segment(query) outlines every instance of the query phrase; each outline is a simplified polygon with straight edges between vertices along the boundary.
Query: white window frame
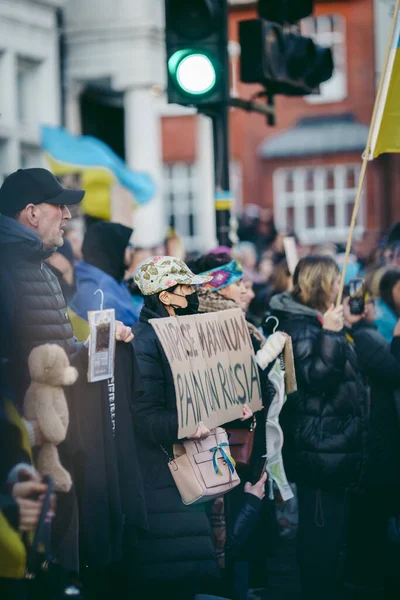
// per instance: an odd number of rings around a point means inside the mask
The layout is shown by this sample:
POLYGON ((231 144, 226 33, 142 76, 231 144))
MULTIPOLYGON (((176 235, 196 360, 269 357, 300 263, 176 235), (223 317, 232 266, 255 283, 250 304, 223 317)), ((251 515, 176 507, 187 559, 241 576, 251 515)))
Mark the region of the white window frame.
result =
POLYGON ((314 94, 305 96, 306 101, 311 104, 318 104, 338 102, 342 101, 346 98, 348 93, 347 86, 347 67, 346 44, 346 22, 344 16, 337 13, 326 15, 320 15, 316 17, 311 17, 302 21, 302 34, 312 38, 315 43, 323 46, 332 48, 334 64, 334 71, 332 76, 328 81, 321 84, 319 94, 314 94))
POLYGON ((201 248, 202 242, 199 230, 199 221, 198 217, 200 208, 200 199, 198 190, 201 189, 198 180, 198 168, 196 162, 186 162, 181 161, 172 163, 165 163, 163 171, 163 192, 166 211, 166 229, 170 226, 171 215, 174 217, 174 229, 183 242, 186 251, 191 252, 201 248), (193 235, 190 231, 190 218, 191 214, 193 219, 193 235))
POLYGON ((40 88, 42 84, 41 71, 42 61, 30 58, 26 58, 22 56, 17 56, 15 78, 16 76, 17 110, 17 119, 19 124, 23 126, 28 126, 33 125, 37 122, 39 114, 37 103, 40 96, 40 88))
MULTIPOLYGON (((204 245, 201 228, 203 226, 200 214, 202 198, 201 193, 202 188, 200 179, 201 175, 198 164, 194 162, 177 161, 172 163, 164 163, 163 170, 163 193, 166 221, 166 229, 170 226, 171 216, 174 215, 174 228, 178 236, 180 236, 187 252, 194 252, 202 250, 204 245), (193 234, 191 236, 189 222, 190 214, 193 214, 193 234)), ((241 214, 243 205, 243 180, 242 163, 238 160, 233 159, 230 163, 230 176, 231 190, 234 200, 233 213, 237 215, 241 214)))
MULTIPOLYGON (((288 232, 287 209, 294 207, 294 232, 303 244, 317 244, 325 242, 343 243, 348 240, 349 226, 346 222, 346 205, 354 203, 361 166, 358 164, 335 164, 337 165, 309 166, 276 169, 273 175, 274 199, 274 217, 278 230, 288 232), (335 225, 330 227, 327 223, 326 209, 332 203, 335 207, 335 225), (307 206, 314 206, 314 214, 315 228, 307 225, 307 206), (327 186, 328 175, 332 172, 334 179, 334 188, 330 190, 327 186), (307 190, 307 178, 311 172, 313 180, 313 190, 307 190), (354 177, 354 187, 348 188, 346 181, 349 173, 354 177), (290 176, 293 182, 293 191, 287 191, 287 182, 290 176)), ((364 214, 365 192, 363 192, 356 226, 354 234, 356 239, 362 236, 364 229, 364 214)))

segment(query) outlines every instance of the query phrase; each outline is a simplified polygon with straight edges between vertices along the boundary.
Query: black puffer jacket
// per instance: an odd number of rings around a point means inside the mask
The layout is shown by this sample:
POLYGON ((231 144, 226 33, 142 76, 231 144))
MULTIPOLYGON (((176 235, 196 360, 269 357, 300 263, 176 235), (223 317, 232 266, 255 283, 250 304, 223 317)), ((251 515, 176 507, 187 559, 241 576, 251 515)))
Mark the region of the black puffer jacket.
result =
POLYGON ((149 530, 139 540, 135 571, 139 579, 156 583, 212 578, 219 576, 209 521, 203 504, 190 507, 183 504, 168 468, 168 460, 161 446, 172 456, 172 444, 177 441, 178 423, 173 377, 165 354, 152 327, 147 321, 152 318, 159 318, 157 314, 144 307, 141 313, 140 320, 132 329, 135 336, 133 341, 142 381, 144 393, 136 398, 134 409, 134 415, 140 464, 144 481, 149 530))
POLYGON ((2 360, 9 361, 13 375, 14 382, 18 381, 21 385, 21 394, 29 383, 27 361, 30 351, 36 346, 46 343, 55 343, 63 346, 70 356, 77 350, 72 328, 69 319, 65 300, 57 278, 44 261, 51 253, 43 249, 42 242, 37 234, 11 218, 0 216, 0 338, 1 342, 0 351, 2 360))
POLYGON ((292 337, 298 392, 289 397, 281 414, 281 424, 285 435, 284 452, 285 467, 290 480, 318 489, 334 490, 352 487, 359 483, 365 456, 366 430, 366 392, 358 366, 354 348, 346 339, 344 332, 336 333, 324 330, 317 312, 296 302, 288 292, 272 298, 270 306, 280 322, 280 327, 292 337))
POLYGON ((369 388, 369 416, 368 457, 364 474, 363 481, 368 485, 398 485, 400 466, 400 429, 396 412, 394 393, 395 389, 400 387, 400 361, 392 354, 390 346, 374 325, 363 320, 353 327, 350 334, 354 340, 359 366, 369 388))

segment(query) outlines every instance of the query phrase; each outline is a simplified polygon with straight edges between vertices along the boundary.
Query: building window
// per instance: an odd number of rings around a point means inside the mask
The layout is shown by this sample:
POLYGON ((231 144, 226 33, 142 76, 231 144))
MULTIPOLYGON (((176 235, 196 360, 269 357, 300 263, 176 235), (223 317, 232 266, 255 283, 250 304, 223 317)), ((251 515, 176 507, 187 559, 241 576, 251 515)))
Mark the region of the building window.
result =
POLYGON ((40 62, 18 57, 17 62, 16 78, 17 88, 17 116, 19 123, 25 125, 34 124, 37 119, 37 99, 40 98, 40 62))
POLYGON ((190 252, 198 250, 201 246, 201 237, 198 235, 197 218, 199 207, 197 172, 196 164, 190 163, 178 162, 164 165, 164 178, 163 183, 167 222, 167 226, 173 227, 177 234, 182 238, 186 251, 190 252))
MULTIPOLYGON (((312 244, 326 242, 344 243, 347 239, 357 190, 357 186, 360 170, 360 165, 333 165, 326 167, 302 167, 290 169, 279 169, 274 172, 274 213, 277 226, 280 231, 295 233, 303 243, 312 244)), ((355 233, 356 238, 363 233, 363 198, 359 213, 355 233)))
POLYGON ((332 49, 334 64, 334 70, 332 78, 320 86, 320 94, 316 94, 305 97, 307 102, 315 104, 320 103, 340 102, 346 98, 347 94, 346 40, 346 25, 344 17, 337 14, 331 15, 323 15, 313 18, 305 19, 302 23, 302 34, 311 37, 318 44, 332 49))

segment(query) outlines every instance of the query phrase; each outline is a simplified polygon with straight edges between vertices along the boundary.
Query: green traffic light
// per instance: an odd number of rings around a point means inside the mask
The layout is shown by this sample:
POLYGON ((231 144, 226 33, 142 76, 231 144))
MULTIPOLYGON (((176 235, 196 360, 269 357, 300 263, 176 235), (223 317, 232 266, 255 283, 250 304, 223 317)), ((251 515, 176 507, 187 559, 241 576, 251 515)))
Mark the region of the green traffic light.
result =
POLYGON ((170 58, 168 62, 168 70, 175 83, 181 90, 187 94, 199 97, 209 94, 215 87, 217 83, 217 71, 215 63, 210 56, 203 52, 191 49, 176 51, 170 58))

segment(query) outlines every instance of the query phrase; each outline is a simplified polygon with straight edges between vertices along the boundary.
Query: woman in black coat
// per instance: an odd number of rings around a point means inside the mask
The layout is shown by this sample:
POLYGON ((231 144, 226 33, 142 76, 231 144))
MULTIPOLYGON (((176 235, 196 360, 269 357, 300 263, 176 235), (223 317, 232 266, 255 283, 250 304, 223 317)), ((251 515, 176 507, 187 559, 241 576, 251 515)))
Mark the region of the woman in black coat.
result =
MULTIPOLYGON (((138 449, 145 489, 145 497, 148 516, 148 531, 140 536, 134 570, 137 581, 135 589, 141 590, 137 597, 189 599, 198 588, 198 583, 218 577, 219 573, 210 525, 205 510, 205 505, 184 506, 168 467, 168 457, 173 455, 172 448, 178 437, 178 419, 174 384, 171 370, 160 342, 149 320, 182 314, 189 314, 194 285, 200 284, 210 279, 195 276, 182 261, 171 257, 154 257, 140 267, 135 280, 144 296, 144 304, 139 321, 133 328, 134 338, 133 342, 142 379, 144 392, 135 400, 134 417, 138 440, 138 449)), ((200 423, 192 438, 201 438, 210 432, 200 423)))
POLYGON ((368 388, 368 456, 364 467, 360 491, 352 496, 350 518, 350 533, 347 577, 354 587, 360 590, 359 595, 363 598, 377 597, 398 598, 400 590, 398 585, 392 586, 393 573, 389 573, 388 564, 388 553, 393 554, 387 544, 388 517, 400 514, 400 428, 395 402, 395 395, 400 387, 400 358, 397 351, 400 340, 400 326, 396 326, 392 352, 389 344, 374 325, 375 313, 373 300, 368 300, 363 320, 353 326, 348 336, 355 348, 360 368, 368 388))
POLYGON ((362 468, 365 438, 366 392, 354 349, 347 340, 343 328, 343 307, 335 309, 334 304, 338 292, 340 273, 336 263, 328 257, 306 257, 299 262, 294 275, 294 291, 276 296, 271 300, 270 307, 278 318, 282 329, 292 337, 298 392, 288 398, 281 416, 281 424, 285 435, 284 452, 285 469, 290 480, 298 484, 299 507, 298 558, 304 593, 307 600, 337 599, 343 576, 343 548, 347 533, 347 521, 349 504, 347 491, 358 484, 362 468))

